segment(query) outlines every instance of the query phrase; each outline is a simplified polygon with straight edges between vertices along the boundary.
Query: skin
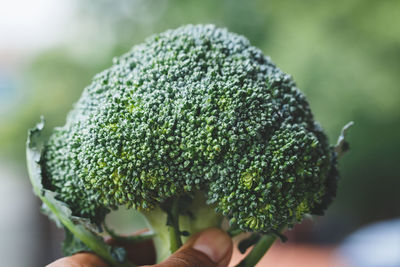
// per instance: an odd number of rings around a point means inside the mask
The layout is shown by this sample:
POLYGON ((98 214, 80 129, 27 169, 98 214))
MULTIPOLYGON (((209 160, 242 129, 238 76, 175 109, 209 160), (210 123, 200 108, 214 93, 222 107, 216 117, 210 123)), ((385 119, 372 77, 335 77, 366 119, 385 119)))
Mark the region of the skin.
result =
MULTIPOLYGON (((187 267, 191 266, 214 267, 221 267, 228 266, 232 256, 233 246, 231 238, 224 232, 215 228, 210 228, 191 237, 182 247, 163 262, 155 265, 147 265, 150 263, 154 263, 155 259, 154 247, 151 241, 149 241, 125 247, 128 253, 128 258, 136 264, 149 267, 187 267)), ((72 256, 61 258, 46 266, 48 267, 111 267, 96 255, 89 253, 79 253, 72 256)), ((107 243, 124 246, 124 244, 118 243, 110 239, 107 243)))

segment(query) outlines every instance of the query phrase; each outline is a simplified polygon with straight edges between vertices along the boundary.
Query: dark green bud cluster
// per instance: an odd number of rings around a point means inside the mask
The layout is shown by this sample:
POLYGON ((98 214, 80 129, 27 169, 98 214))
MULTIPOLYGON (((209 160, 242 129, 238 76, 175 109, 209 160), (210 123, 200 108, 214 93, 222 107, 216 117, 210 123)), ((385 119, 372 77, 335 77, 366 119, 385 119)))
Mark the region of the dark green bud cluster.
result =
POLYGON ((305 97, 296 87, 290 76, 279 69, 245 38, 210 25, 189 25, 151 37, 143 44, 134 46, 130 52, 114 60, 113 66, 97 75, 69 115, 65 126, 55 129, 47 145, 45 163, 48 187, 56 191, 59 198, 69 204, 75 214, 100 222, 109 210, 122 205, 149 210, 178 195, 189 195, 198 190, 206 192, 208 203, 216 206, 216 210, 230 218, 231 222, 243 230, 268 231, 300 221, 304 214, 323 210, 335 192, 337 171, 325 136, 315 122, 305 97))

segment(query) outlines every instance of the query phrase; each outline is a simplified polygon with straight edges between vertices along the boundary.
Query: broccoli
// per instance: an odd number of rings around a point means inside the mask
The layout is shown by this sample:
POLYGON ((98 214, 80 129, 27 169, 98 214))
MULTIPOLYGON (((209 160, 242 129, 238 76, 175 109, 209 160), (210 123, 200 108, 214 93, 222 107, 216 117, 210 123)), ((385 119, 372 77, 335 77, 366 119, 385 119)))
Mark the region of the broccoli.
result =
POLYGON ((314 119, 304 94, 299 91, 290 75, 283 72, 267 57, 244 37, 210 25, 188 25, 150 37, 145 43, 134 46, 129 52, 114 60, 110 68, 96 75, 68 116, 65 126, 54 129, 48 140, 38 141, 43 123, 31 133, 28 142, 28 163, 35 191, 43 200, 45 207, 68 232, 66 247, 81 245, 89 248, 116 266, 126 264, 123 253, 102 243, 97 233, 105 229, 104 221, 107 214, 121 206, 137 209, 144 214, 154 232, 159 262, 181 245, 186 236, 211 226, 221 227, 221 222, 227 218, 230 233, 253 232, 252 236, 241 243, 242 251, 255 244, 254 252, 240 264, 247 266, 255 264, 283 229, 292 227, 308 214, 321 215, 335 196, 338 176, 336 150, 328 144, 327 137, 314 119))

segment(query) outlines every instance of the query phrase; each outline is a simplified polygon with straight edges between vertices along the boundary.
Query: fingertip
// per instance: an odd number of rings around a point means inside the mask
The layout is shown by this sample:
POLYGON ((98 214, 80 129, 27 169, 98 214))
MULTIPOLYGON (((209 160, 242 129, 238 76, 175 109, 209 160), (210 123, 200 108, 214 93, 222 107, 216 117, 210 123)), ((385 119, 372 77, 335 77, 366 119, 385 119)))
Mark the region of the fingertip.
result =
POLYGON ((204 231, 199 235, 196 238, 192 246, 193 249, 199 251, 204 254, 213 262, 217 264, 217 266, 227 266, 230 260, 232 254, 233 248, 233 244, 231 239, 229 235, 223 231, 219 229, 215 228, 211 228, 204 231))
POLYGON ((225 267, 229 264, 233 249, 232 240, 226 233, 219 229, 215 228, 210 228, 208 229, 196 234, 185 243, 183 247, 182 247, 163 262, 155 266, 158 267, 185 267, 190 266, 213 267, 225 267))

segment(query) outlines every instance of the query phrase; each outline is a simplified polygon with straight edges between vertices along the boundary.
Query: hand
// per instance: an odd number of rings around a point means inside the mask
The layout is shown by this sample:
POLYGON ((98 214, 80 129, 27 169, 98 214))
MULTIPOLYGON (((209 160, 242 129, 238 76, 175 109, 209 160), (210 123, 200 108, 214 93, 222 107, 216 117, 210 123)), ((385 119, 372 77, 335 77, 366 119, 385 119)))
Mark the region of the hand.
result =
MULTIPOLYGON (((187 267, 191 266, 214 267, 223 267, 228 266, 231 258, 233 247, 231 238, 227 234, 220 230, 215 228, 210 228, 191 237, 182 247, 163 262, 155 265, 148 265, 146 266, 161 267, 187 267)), ((79 253, 72 256, 62 258, 50 264, 46 267, 73 267, 77 266, 94 267, 110 267, 102 259, 91 253, 79 253)), ((134 262, 139 264, 154 259, 154 250, 150 241, 145 244, 137 244, 131 247, 126 248, 128 253, 127 257, 134 262), (138 249, 145 250, 141 253, 138 253, 138 249)))

